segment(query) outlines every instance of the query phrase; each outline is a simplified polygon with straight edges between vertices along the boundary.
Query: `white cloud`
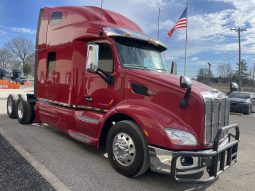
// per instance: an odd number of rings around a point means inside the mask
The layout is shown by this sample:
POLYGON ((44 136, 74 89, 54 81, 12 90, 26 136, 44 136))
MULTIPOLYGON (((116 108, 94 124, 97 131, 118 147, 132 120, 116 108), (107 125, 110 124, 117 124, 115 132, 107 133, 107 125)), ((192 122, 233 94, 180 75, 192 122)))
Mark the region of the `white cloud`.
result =
MULTIPOLYGON (((253 53, 254 55, 255 41, 254 35, 255 33, 255 11, 254 13, 255 5, 255 0, 248 0, 244 1, 236 0, 210 0, 212 1, 229 3, 233 5, 234 9, 230 11, 230 12, 226 14, 226 20, 229 20, 231 25, 227 29, 226 27, 222 27, 222 32, 226 31, 227 33, 223 33, 222 38, 226 38, 230 36, 235 36, 237 39, 237 33, 233 31, 227 31, 230 28, 234 27, 238 27, 247 28, 247 31, 241 32, 242 47, 243 53, 253 53)), ((237 48, 236 42, 228 42, 224 41, 224 45, 220 47, 216 45, 216 49, 220 48, 223 51, 227 51, 236 50, 237 48)))
POLYGON ((140 6, 137 4, 142 4, 140 5, 145 6, 153 8, 157 8, 162 7, 166 5, 166 2, 163 0, 139 0, 141 1, 133 0, 129 0, 129 2, 135 5, 140 6))
MULTIPOLYGON (((248 2, 245 2, 237 0, 226 0, 223 2, 228 2, 232 4, 234 8, 206 14, 206 13, 192 15, 189 19, 188 38, 188 55, 190 56, 208 52, 212 54, 217 53, 225 53, 234 52, 238 51, 237 34, 236 32, 230 30, 230 28, 237 26, 250 26, 247 30, 247 32, 241 32, 242 53, 255 54, 255 40, 254 36, 255 32, 255 0, 248 0, 248 2)), ((180 30, 177 30, 174 35, 176 35, 176 41, 184 44, 185 36, 185 30, 184 29, 180 30)), ((172 56, 177 56, 183 54, 184 50, 184 47, 179 47, 182 51, 175 50, 168 53, 172 56)))
POLYGON ((1 24, 0 27, 0 36, 2 36, 6 34, 6 32, 3 26, 1 24))
POLYGON ((243 1, 239 0, 212 0, 210 1, 220 2, 231 3, 235 8, 235 13, 233 14, 236 27, 237 26, 241 26, 239 27, 245 26, 245 24, 249 23, 249 24, 253 23, 254 25, 255 20, 254 16, 255 16, 254 10, 255 6, 255 1, 253 0, 247 0, 243 1))
POLYGON ((1 28, 0 31, 0 36, 4 35, 5 34, 7 33, 3 30, 1 28))
POLYGON ((199 57, 192 57, 191 59, 192 61, 196 61, 199 60, 199 57))
MULTIPOLYGON (((157 31, 157 27, 158 11, 159 7, 161 10, 161 15, 165 12, 169 13, 169 5, 171 5, 170 9, 172 14, 176 9, 177 8, 184 8, 183 3, 177 0, 139 0, 141 1, 133 0, 128 0, 130 1, 123 0, 119 0, 117 4, 115 0, 105 0, 103 3, 103 8, 106 9, 119 13, 127 17, 136 23, 141 27, 144 32, 151 35, 157 31)), ((169 27, 173 24, 171 20, 162 20, 161 16, 160 22, 160 27, 162 28, 167 26, 169 27), (167 21, 171 21, 167 24, 167 21), (161 25, 162 23, 163 25, 162 27, 161 25)), ((86 5, 89 5, 100 6, 100 1, 88 0, 87 0, 86 5)), ((76 6, 77 5, 84 5, 84 0, 79 0, 75 1, 76 6)), ((70 4, 75 2, 73 0, 69 0, 70 4)))
POLYGON ((23 28, 13 27, 9 27, 9 31, 10 30, 14 32, 21 33, 31 34, 35 34, 36 32, 36 30, 33 30, 29 28, 25 28, 21 27, 23 28))
MULTIPOLYGON (((241 34, 242 44, 242 53, 247 53, 254 54, 255 46, 255 40, 254 36, 255 32, 255 0, 248 0, 244 1, 238 0, 206 0, 213 2, 219 2, 214 9, 203 8, 198 11, 199 8, 193 7, 190 11, 188 34, 188 65, 196 68, 199 66, 203 66, 207 67, 207 62, 217 62, 221 59, 228 58, 232 55, 237 54, 238 48, 237 37, 237 33, 229 29, 233 27, 248 27, 248 31, 241 34), (218 7, 220 2, 223 6, 225 2, 231 6, 218 7), (201 55, 208 55, 208 59, 206 60, 205 56, 199 56, 201 55), (226 9, 223 7, 229 7, 226 9)), ((158 8, 161 8, 160 29, 160 39, 170 48, 164 53, 166 61, 170 64, 173 59, 180 63, 183 63, 184 57, 185 29, 181 29, 176 31, 170 40, 165 37, 168 31, 175 23, 186 5, 184 1, 170 0, 128 0, 130 1, 119 0, 117 4, 114 0, 108 0, 104 2, 104 8, 117 12, 129 18, 139 25, 143 29, 145 33, 155 37, 157 32, 157 20, 158 8)), ((84 6, 84 1, 82 0, 74 1, 79 4, 84 6)), ((85 2, 88 2, 95 5, 95 1, 89 0, 85 2)), ((100 0, 99 3, 95 6, 100 6, 100 0)), ((225 59, 226 63, 230 61, 225 59)))

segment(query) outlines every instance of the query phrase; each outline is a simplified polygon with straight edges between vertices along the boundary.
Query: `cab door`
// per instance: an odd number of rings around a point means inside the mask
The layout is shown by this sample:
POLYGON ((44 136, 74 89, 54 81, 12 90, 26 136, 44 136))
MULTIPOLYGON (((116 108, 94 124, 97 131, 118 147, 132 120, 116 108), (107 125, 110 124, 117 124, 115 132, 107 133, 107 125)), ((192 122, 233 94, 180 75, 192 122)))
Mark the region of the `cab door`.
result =
POLYGON ((111 84, 107 83, 98 73, 91 73, 86 71, 87 76, 86 85, 87 94, 85 97, 88 106, 98 109, 109 110, 120 101, 122 100, 123 96, 123 91, 122 87, 124 80, 124 74, 122 70, 119 66, 117 58, 116 53, 113 48, 114 48, 110 42, 102 41, 104 42, 96 42, 99 46, 99 53, 98 57, 99 59, 98 68, 105 73, 113 77, 113 83, 111 84))

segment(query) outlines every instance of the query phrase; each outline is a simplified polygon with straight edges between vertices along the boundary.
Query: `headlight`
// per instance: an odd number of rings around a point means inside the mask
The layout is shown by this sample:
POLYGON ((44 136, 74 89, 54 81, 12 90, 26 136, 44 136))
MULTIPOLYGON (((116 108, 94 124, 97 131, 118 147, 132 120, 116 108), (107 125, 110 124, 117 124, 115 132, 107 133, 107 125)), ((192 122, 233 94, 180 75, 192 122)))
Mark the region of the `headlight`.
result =
POLYGON ((174 129, 165 129, 166 132, 169 138, 173 144, 178 145, 197 145, 197 141, 195 137, 190 133, 185 131, 174 129))
POLYGON ((248 99, 244 101, 247 103, 251 103, 251 100, 248 99))

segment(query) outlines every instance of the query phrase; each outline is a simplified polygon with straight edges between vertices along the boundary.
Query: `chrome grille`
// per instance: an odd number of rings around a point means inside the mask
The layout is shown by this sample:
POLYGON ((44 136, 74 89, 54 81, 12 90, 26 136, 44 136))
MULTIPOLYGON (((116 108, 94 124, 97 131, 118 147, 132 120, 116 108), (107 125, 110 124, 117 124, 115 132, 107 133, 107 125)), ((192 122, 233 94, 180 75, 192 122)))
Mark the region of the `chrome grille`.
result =
POLYGON ((208 94, 203 95, 205 103, 205 144, 209 144, 213 143, 214 139, 218 132, 219 128, 225 126, 229 124, 229 101, 227 97, 224 94, 218 92, 216 95, 212 94, 213 95, 208 96, 208 94), (221 96, 218 95, 222 94, 221 96))

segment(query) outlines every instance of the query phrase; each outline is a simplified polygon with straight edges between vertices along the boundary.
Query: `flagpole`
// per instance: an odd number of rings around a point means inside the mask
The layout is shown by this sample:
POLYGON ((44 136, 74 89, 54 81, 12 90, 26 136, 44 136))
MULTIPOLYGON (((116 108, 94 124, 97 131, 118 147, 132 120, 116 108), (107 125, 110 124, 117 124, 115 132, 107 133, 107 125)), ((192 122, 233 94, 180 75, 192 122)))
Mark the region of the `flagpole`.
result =
POLYGON ((188 20, 189 8, 189 4, 187 1, 187 16, 186 29, 186 33, 185 48, 185 58, 184 73, 184 77, 186 75, 187 61, 187 47, 188 33, 188 20))

